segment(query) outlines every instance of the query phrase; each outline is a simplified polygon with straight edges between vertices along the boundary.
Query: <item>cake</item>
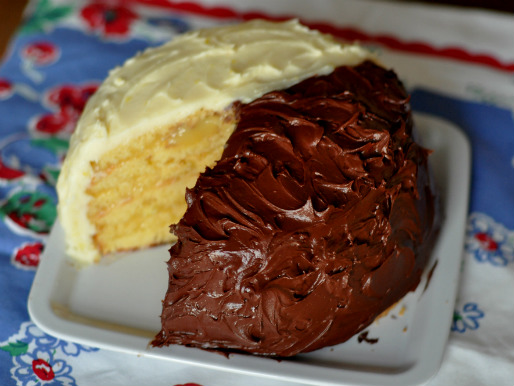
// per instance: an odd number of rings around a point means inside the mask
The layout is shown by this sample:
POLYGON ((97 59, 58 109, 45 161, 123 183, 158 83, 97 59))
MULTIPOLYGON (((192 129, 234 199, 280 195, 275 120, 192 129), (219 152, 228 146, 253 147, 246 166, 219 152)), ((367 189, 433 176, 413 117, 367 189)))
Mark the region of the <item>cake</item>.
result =
POLYGON ((199 174, 218 160, 238 118, 236 104, 250 102, 269 92, 286 88, 315 75, 327 75, 340 65, 356 65, 372 56, 356 44, 342 44, 329 36, 307 28, 295 21, 275 22, 255 21, 195 31, 179 36, 164 45, 146 50, 112 71, 88 102, 75 130, 57 183, 59 220, 65 233, 67 255, 79 266, 86 266, 111 253, 173 242, 174 236, 169 231, 169 226, 179 221, 186 209, 185 188, 194 186, 199 174))
POLYGON ((270 92, 251 102, 238 105, 238 123, 216 165, 202 173, 193 188, 186 191, 188 207, 184 216, 173 229, 178 241, 170 250, 168 289, 163 302, 162 328, 153 342, 154 346, 177 344, 207 349, 281 357, 288 357, 344 342, 371 324, 375 318, 417 287, 431 254, 439 227, 438 207, 427 164, 428 152, 412 139, 413 124, 408 95, 394 72, 367 60, 355 66, 338 66, 330 74, 311 77, 285 89, 270 92))
POLYGON ((151 345, 159 347, 178 344, 206 349, 280 357, 288 357, 344 342, 368 326, 375 318, 417 287, 431 253, 439 228, 439 209, 427 162, 429 152, 413 140, 413 122, 408 95, 396 74, 380 65, 370 53, 356 44, 343 44, 332 37, 304 27, 296 21, 275 22, 255 21, 196 31, 183 35, 160 47, 148 49, 112 72, 88 103, 76 129, 58 181, 59 215, 65 234, 67 253, 77 265, 89 265, 110 253, 170 243, 168 290, 164 295, 160 329, 151 345))

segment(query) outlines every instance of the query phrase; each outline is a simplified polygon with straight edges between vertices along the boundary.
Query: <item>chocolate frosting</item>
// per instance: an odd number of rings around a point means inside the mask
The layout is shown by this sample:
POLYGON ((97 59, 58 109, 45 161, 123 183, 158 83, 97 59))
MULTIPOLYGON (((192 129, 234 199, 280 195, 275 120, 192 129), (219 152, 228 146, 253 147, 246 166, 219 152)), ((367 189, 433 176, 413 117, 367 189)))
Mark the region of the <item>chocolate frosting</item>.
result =
POLYGON ((368 61, 354 67, 339 67, 330 75, 310 78, 288 89, 269 93, 247 105, 239 105, 239 123, 217 165, 200 176, 194 188, 187 191, 188 211, 173 229, 179 240, 170 250, 168 291, 163 302, 162 328, 152 345, 181 344, 204 348, 241 351, 264 355, 289 356, 345 341, 370 324, 375 317, 417 286, 432 249, 438 226, 438 212, 427 168, 428 152, 413 141, 409 97, 394 73, 368 61))

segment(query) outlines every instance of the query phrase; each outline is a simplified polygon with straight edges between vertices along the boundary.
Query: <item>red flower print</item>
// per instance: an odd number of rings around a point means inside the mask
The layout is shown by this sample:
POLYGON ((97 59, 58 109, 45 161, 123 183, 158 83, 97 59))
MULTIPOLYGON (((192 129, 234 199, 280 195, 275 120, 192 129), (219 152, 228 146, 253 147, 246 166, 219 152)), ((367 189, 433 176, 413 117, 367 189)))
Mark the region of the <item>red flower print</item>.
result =
POLYGON ((37 119, 34 124, 34 130, 39 133, 55 136, 61 134, 68 136, 73 132, 77 121, 84 108, 87 101, 99 86, 96 84, 87 84, 83 86, 63 85, 49 91, 46 96, 46 101, 50 108, 57 110, 53 113, 44 114, 37 119))
POLYGON ((514 262, 514 232, 508 229, 488 216, 482 213, 472 213, 468 221, 467 234, 465 246, 467 253, 474 258, 477 262, 490 264, 497 267, 504 267, 514 262))
POLYGON ((6 99, 10 97, 13 93, 13 85, 7 80, 3 78, 0 78, 0 100, 6 99))
POLYGON ((54 379, 55 375, 51 365, 49 363, 42 359, 37 359, 32 361, 32 368, 34 373, 37 377, 43 381, 49 381, 53 379, 54 379))
POLYGON ((36 123, 35 128, 38 132, 53 135, 55 135, 61 132, 71 133, 75 126, 76 120, 76 116, 68 114, 65 110, 62 110, 52 114, 48 114, 44 115, 38 119, 36 123))
POLYGON ((0 206, 0 215, 6 215, 13 223, 22 228, 38 234, 45 234, 49 232, 57 216, 55 202, 54 198, 45 193, 34 191, 19 191, 9 197, 5 203, 0 206))
POLYGON ((8 166, 4 165, 0 157, 0 179, 12 180, 21 177, 26 174, 23 171, 8 167, 8 166))
POLYGON ((21 51, 22 64, 21 68, 25 75, 35 82, 40 84, 44 79, 44 74, 36 69, 36 67, 45 66, 52 64, 58 59, 60 52, 57 46, 52 43, 44 41, 38 41, 26 45, 21 51))
POLYGON ((36 328, 33 324, 29 324, 26 330, 27 335, 16 341, 17 345, 21 346, 16 355, 11 354, 13 365, 11 369, 12 377, 17 385, 58 386, 66 385, 71 386, 76 386, 77 382, 71 374, 73 369, 64 359, 67 355, 66 348, 72 346, 76 347, 80 345, 68 344, 56 339, 45 334, 36 328))
POLYGON ((36 65, 41 66, 50 64, 56 61, 59 55, 59 48, 52 43, 44 41, 39 41, 41 42, 36 42, 26 45, 22 51, 22 57, 36 65))
POLYGON ((48 102, 52 105, 57 106, 62 110, 72 111, 76 113, 80 114, 84 108, 86 103, 89 98, 96 90, 98 86, 96 85, 87 85, 80 87, 69 85, 64 85, 50 91, 47 96, 48 102))
POLYGON ((484 232, 480 232, 476 234, 475 233, 475 238, 479 241, 482 247, 483 248, 488 251, 495 251, 498 249, 498 245, 494 239, 488 234, 484 232))
POLYGON ((102 2, 93 2, 82 9, 80 14, 83 20, 90 29, 94 31, 100 32, 105 36, 115 36, 122 37, 127 35, 130 29, 132 22, 138 18, 137 14, 121 3, 114 3, 110 2, 106 3, 102 2))
POLYGON ((24 268, 36 268, 39 263, 41 254, 43 250, 43 244, 39 242, 34 243, 26 244, 21 247, 15 251, 13 258, 13 263, 17 266, 24 268))
POLYGON ((176 386, 202 386, 196 383, 185 383, 187 384, 183 384, 175 385, 176 386))

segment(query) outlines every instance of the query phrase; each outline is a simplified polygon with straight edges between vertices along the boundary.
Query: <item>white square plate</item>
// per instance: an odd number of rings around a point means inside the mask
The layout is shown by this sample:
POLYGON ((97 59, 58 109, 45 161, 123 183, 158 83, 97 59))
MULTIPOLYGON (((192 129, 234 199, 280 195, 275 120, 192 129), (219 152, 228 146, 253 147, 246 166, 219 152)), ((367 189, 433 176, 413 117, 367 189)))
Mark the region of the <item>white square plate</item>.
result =
POLYGON ((438 371, 448 337, 457 289, 468 204, 471 163, 470 147, 467 138, 453 124, 431 116, 416 114, 415 121, 420 142, 426 147, 435 150, 429 159, 441 194, 445 217, 441 233, 427 269, 434 272, 427 283, 427 273, 416 291, 408 294, 385 316, 377 320, 367 330, 367 340, 355 336, 348 342, 280 361, 247 355, 232 354, 228 357, 203 350, 178 346, 155 348, 149 346, 149 342, 160 329, 161 300, 167 288, 168 273, 165 263, 168 259, 167 246, 105 258, 100 264, 80 270, 73 268, 66 259, 62 229, 58 221, 52 230, 38 269, 28 301, 29 312, 33 321, 44 331, 59 338, 97 347, 231 371, 262 375, 316 385, 413 385, 423 383, 438 371))

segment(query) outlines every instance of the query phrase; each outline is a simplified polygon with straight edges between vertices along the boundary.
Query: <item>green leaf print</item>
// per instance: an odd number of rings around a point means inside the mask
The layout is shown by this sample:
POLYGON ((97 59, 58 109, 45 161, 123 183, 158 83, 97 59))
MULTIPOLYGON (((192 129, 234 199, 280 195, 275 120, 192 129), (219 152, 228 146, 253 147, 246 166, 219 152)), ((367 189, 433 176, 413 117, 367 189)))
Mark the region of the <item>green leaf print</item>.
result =
POLYGON ((29 18, 23 25, 20 31, 25 33, 40 32, 52 24, 72 13, 73 7, 69 6, 53 6, 49 0, 40 0, 37 4, 35 10, 29 18))
POLYGON ((22 227, 38 233, 48 233, 57 215, 56 205, 53 202, 52 198, 43 193, 35 191, 21 191, 11 196, 0 208, 0 217, 7 216, 16 223, 22 227))
POLYGON ((31 142, 34 146, 42 147, 47 149, 51 151, 57 155, 64 154, 68 150, 69 142, 70 141, 54 137, 49 138, 39 139, 32 139, 31 142))
POLYGON ((17 356, 25 354, 28 350, 28 344, 23 342, 18 341, 14 343, 10 343, 4 346, 0 346, 0 349, 7 352, 12 356, 17 356))

